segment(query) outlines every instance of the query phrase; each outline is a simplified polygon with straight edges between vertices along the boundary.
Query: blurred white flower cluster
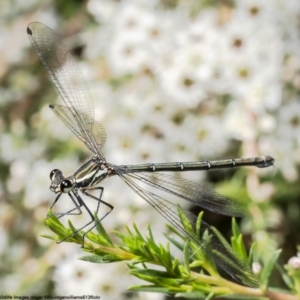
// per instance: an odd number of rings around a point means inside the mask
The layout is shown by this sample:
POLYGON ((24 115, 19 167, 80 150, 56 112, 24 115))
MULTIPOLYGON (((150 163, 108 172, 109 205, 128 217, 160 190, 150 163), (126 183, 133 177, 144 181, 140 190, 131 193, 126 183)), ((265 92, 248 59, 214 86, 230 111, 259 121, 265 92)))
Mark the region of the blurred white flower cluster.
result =
MULTIPOLYGON (((105 95, 95 104, 106 113, 117 106, 129 111, 127 117, 117 112, 113 117, 114 122, 118 122, 120 133, 128 131, 129 125, 134 128, 150 125, 152 135, 157 135, 150 150, 143 150, 143 136, 135 136, 131 129, 121 142, 129 149, 134 159, 143 156, 154 160, 159 138, 164 138, 163 147, 167 148, 168 160, 188 159, 217 157, 225 152, 231 139, 241 140, 243 144, 243 155, 270 154, 276 156, 276 165, 280 167, 288 179, 295 180, 297 176, 293 164, 299 154, 291 141, 296 138, 300 110, 291 106, 297 105, 297 99, 292 99, 286 94, 288 85, 292 84, 299 91, 300 41, 295 27, 300 8, 297 1, 258 1, 250 0, 237 2, 234 8, 206 7, 193 14, 193 2, 179 2, 175 8, 167 9, 158 1, 103 1, 90 0, 87 8, 101 26, 91 29, 84 34, 87 59, 99 61, 95 68, 99 68, 104 60, 105 70, 93 69, 100 79, 114 78, 125 83, 119 85, 117 93, 104 93, 102 87, 93 87, 93 95, 105 95), (133 151, 139 139, 139 154, 133 151), (287 105, 286 109, 280 112, 283 105, 287 105), (103 105, 103 97, 107 105, 103 105)), ((116 157, 123 157, 125 149, 115 144, 112 148, 121 150, 116 157)), ((104 118, 106 128, 111 124, 104 118)))
POLYGON ((278 18, 280 7, 277 0, 262 4, 258 1, 244 1, 237 3, 235 9, 223 12, 214 8, 209 8, 199 12, 196 16, 191 16, 191 8, 186 5, 179 5, 173 10, 166 10, 160 9, 157 3, 141 1, 123 1, 119 2, 90 0, 88 8, 102 26, 94 34, 94 38, 88 40, 88 53, 100 54, 95 47, 100 48, 101 53, 105 56, 109 69, 113 75, 118 76, 125 74, 150 74, 159 85, 161 94, 165 101, 177 102, 191 106, 196 105, 215 94, 219 95, 230 94, 233 99, 241 101, 247 100, 251 108, 258 111, 263 110, 267 107, 277 107, 282 99, 278 83, 281 79, 281 65, 283 57, 283 44, 282 37, 284 33, 282 26, 278 18))

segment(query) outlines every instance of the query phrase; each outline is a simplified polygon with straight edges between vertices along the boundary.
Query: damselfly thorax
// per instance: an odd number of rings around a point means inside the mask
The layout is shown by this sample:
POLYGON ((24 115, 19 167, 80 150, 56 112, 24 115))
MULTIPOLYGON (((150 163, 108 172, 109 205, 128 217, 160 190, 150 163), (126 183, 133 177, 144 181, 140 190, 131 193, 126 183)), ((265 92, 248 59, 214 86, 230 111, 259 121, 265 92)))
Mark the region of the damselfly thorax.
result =
POLYGON ((64 177, 61 170, 57 169, 52 170, 50 174, 51 185, 50 186, 50 190, 56 193, 62 192, 63 193, 69 193, 72 189, 87 190, 96 186, 103 180, 112 175, 117 175, 113 172, 113 168, 100 159, 95 155, 95 156, 83 164, 72 176, 64 177))

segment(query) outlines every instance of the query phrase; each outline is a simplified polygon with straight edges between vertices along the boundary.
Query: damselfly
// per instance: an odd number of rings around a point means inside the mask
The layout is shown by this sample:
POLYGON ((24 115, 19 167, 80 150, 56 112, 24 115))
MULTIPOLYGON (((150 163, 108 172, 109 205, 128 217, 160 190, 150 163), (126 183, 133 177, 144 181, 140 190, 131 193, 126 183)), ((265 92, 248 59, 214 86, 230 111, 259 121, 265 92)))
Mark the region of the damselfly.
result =
MULTIPOLYGON (((195 232, 184 227, 178 214, 178 206, 160 195, 159 192, 164 192, 188 201, 193 204, 217 213, 225 215, 239 217, 244 215, 243 210, 232 201, 197 183, 175 177, 161 172, 176 172, 206 170, 247 166, 255 166, 261 168, 273 165, 274 159, 269 156, 252 158, 194 162, 154 163, 117 166, 107 162, 103 154, 102 149, 106 140, 106 134, 103 126, 94 120, 94 109, 92 99, 84 77, 73 57, 52 29, 36 21, 28 26, 27 31, 30 40, 40 59, 46 68, 54 84, 66 105, 49 105, 54 112, 85 145, 93 152, 94 156, 80 167, 72 176, 66 176, 58 169, 54 169, 50 174, 51 183, 50 190, 58 194, 51 208, 57 217, 80 215, 84 212, 89 216, 89 221, 78 228, 78 232, 86 229, 84 235, 95 227, 95 219, 94 214, 98 214, 100 206, 108 209, 98 220, 102 221, 112 210, 113 206, 102 199, 104 188, 98 185, 105 179, 117 175, 136 193, 146 201, 188 239, 197 244, 236 280, 250 286, 257 286, 257 282, 250 268, 233 250, 230 246, 222 243, 209 225, 202 221, 200 236, 196 236, 195 232), (69 207, 54 212, 62 195, 67 195, 69 207), (96 203, 92 212, 87 204, 87 200, 96 203), (98 196, 93 195, 92 191, 98 191, 98 196), (220 253, 227 259, 220 258, 220 253), (155 191, 151 192, 147 187, 155 191)), ((183 210, 186 213, 192 225, 196 224, 196 216, 183 210)))

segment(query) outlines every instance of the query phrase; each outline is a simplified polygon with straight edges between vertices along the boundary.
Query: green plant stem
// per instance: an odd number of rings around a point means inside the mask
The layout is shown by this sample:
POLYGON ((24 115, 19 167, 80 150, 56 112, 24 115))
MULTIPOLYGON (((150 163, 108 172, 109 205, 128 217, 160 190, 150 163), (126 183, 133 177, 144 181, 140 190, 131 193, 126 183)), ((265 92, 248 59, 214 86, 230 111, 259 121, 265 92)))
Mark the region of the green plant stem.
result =
POLYGON ((233 292, 237 294, 249 295, 254 296, 262 296, 262 293, 260 289, 251 288, 237 284, 222 278, 223 277, 217 276, 213 276, 215 277, 205 275, 193 272, 191 272, 191 277, 206 283, 218 286, 224 287, 233 292))
POLYGON ((299 300, 300 298, 294 295, 288 294, 286 293, 269 291, 269 290, 264 291, 260 289, 251 288, 237 284, 236 284, 221 277, 213 277, 202 274, 194 273, 196 272, 191 272, 191 277, 213 285, 222 286, 228 289, 228 291, 237 294, 241 295, 245 295, 257 297, 267 297, 271 300, 299 300))
POLYGON ((265 291, 264 294, 264 296, 269 297, 269 299, 274 300, 299 300, 300 298, 298 296, 284 293, 278 292, 269 291, 265 291))
POLYGON ((85 245, 84 250, 87 252, 97 254, 97 251, 115 255, 123 259, 124 260, 132 260, 137 258, 137 256, 119 248, 118 247, 97 245, 97 247, 95 247, 90 243, 85 243, 85 245))

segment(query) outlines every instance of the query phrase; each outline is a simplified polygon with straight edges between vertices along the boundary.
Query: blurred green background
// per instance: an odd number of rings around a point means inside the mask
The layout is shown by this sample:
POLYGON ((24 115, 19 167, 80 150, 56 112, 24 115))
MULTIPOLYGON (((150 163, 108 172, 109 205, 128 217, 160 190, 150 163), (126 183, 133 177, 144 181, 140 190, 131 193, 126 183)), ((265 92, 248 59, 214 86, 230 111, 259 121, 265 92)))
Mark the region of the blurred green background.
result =
MULTIPOLYGON (((81 255, 79 247, 65 243, 58 245, 39 236, 48 230, 42 223, 54 198, 49 189, 51 169, 59 168, 68 176, 90 155, 85 147, 49 109, 48 104, 62 102, 26 36, 26 27, 30 22, 39 21, 54 29, 62 38, 76 58, 86 78, 94 100, 96 119, 105 126, 108 138, 104 150, 107 160, 114 164, 126 164, 154 162, 188 161, 269 155, 276 159, 275 166, 267 169, 250 168, 183 174, 186 178, 212 186, 216 191, 238 202, 249 214, 240 224, 247 242, 257 241, 260 255, 258 263, 263 264, 272 249, 283 248, 279 263, 284 266, 296 253, 296 246, 300 244, 300 196, 299 177, 300 151, 300 41, 299 36, 300 4, 298 0, 283 1, 279 0, 268 1, 248 0, 243 1, 155 0, 115 1, 111 0, 67 1, 12 0, 0 2, 0 228, 0 294, 31 295, 80 295, 85 294, 100 295, 102 299, 164 299, 163 295, 130 293, 126 288, 139 282, 127 274, 126 264, 94 265, 76 260, 81 255)), ((119 180, 105 188, 104 199, 116 207, 103 224, 108 232, 136 222, 143 232, 149 222, 154 232, 162 242, 165 221, 119 180)), ((220 229, 225 236, 230 237, 230 218, 205 212, 205 219, 220 229)), ((272 286, 284 287, 279 275, 273 273, 272 286)))

